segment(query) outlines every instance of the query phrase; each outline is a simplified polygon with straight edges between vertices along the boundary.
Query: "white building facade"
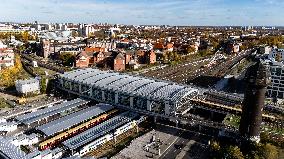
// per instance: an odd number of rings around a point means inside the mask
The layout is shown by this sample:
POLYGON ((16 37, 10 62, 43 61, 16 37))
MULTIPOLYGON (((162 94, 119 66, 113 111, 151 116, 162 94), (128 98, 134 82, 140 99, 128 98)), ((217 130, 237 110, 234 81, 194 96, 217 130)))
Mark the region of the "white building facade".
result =
POLYGON ((279 49, 275 48, 271 50, 271 51, 268 55, 268 62, 270 63, 271 79, 271 84, 267 89, 267 96, 273 98, 278 98, 283 99, 284 97, 284 63, 283 65, 284 57, 284 49, 279 49), (276 61, 278 57, 280 61, 276 61))
POLYGON ((40 87, 39 80, 37 79, 30 79, 28 80, 18 80, 15 82, 16 90, 19 91, 17 92, 21 94, 34 93, 39 93, 40 89, 40 87))
POLYGON ((283 99, 284 97, 284 67, 282 62, 274 62, 272 63, 274 64, 270 65, 271 77, 271 84, 267 89, 267 93, 268 97, 276 98, 280 98, 283 99))

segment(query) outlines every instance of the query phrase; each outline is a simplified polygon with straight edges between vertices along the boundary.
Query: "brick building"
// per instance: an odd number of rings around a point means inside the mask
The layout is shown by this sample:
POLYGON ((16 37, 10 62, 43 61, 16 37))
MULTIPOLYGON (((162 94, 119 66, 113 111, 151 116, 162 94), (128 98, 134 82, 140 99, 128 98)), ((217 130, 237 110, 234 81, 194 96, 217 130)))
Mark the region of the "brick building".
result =
POLYGON ((125 70, 125 57, 122 53, 118 53, 114 59, 113 62, 113 70, 117 71, 121 71, 125 70))
POLYGON ((89 67, 90 62, 90 58, 92 58, 88 55, 87 54, 85 51, 83 51, 77 55, 76 58, 76 67, 80 68, 84 68, 89 67))
POLYGON ((4 49, 0 49, 0 71, 1 69, 1 68, 6 67, 10 67, 14 66, 14 53, 12 49, 8 49, 6 48, 4 49))

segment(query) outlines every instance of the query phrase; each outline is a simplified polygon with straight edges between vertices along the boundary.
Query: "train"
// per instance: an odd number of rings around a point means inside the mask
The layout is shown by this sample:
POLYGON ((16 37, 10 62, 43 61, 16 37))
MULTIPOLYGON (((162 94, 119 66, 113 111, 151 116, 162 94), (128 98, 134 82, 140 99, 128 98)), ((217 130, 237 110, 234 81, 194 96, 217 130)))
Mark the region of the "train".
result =
MULTIPOLYGON (((233 111, 239 113, 243 112, 241 108, 232 107, 225 105, 221 104, 208 101, 204 101, 195 99, 192 99, 191 101, 198 104, 203 104, 201 105, 207 106, 218 109, 218 108, 220 109, 224 109, 226 111, 233 111)), ((262 114, 262 117, 264 120, 272 122, 277 121, 280 119, 272 115, 268 114, 262 114)))
POLYGON ((95 126, 112 117, 119 111, 118 109, 115 109, 111 110, 94 118, 75 127, 60 133, 57 135, 44 141, 39 144, 39 149, 42 150, 46 150, 46 149, 55 147, 63 141, 76 135, 90 128, 95 126))
POLYGON ((138 120, 134 120, 125 124, 122 126, 118 128, 113 132, 115 133, 109 133, 99 138, 85 146, 79 151, 79 155, 82 156, 83 156, 92 151, 96 149, 107 142, 114 139, 116 137, 124 133, 133 128, 134 128, 142 122, 146 120, 147 117, 145 116, 141 116, 138 120))

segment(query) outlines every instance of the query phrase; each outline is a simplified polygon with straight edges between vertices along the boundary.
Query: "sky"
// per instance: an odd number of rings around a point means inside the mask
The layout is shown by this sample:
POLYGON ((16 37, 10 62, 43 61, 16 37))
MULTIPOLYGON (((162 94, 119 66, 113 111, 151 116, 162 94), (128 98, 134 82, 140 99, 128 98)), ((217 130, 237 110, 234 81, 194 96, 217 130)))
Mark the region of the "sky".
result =
POLYGON ((164 25, 201 26, 205 25, 216 26, 243 26, 247 25, 258 26, 284 26, 284 0, 0 0, 0 22, 32 22, 37 21, 41 23, 45 23, 49 22, 54 23, 56 22, 61 23, 69 22, 78 23, 109 23, 114 24, 153 25, 164 25))

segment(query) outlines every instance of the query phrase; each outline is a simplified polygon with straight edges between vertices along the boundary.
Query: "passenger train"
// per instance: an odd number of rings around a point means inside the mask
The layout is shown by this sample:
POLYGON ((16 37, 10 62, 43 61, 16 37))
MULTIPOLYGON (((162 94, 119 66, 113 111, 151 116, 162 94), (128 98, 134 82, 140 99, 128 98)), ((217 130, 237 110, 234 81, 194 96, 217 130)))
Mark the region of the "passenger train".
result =
POLYGON ((113 132, 115 133, 109 133, 99 138, 85 146, 79 151, 79 155, 82 156, 86 155, 88 153, 93 150, 97 149, 100 146, 111 140, 120 135, 124 133, 133 128, 142 122, 146 120, 146 116, 141 116, 138 120, 134 120, 118 128, 113 132))
POLYGON ((99 124, 115 115, 118 111, 117 109, 112 109, 114 110, 110 110, 110 111, 96 117, 75 127, 65 131, 51 138, 44 141, 39 144, 39 149, 42 150, 43 150, 57 146, 57 145, 63 141, 80 133, 86 130, 99 124))

